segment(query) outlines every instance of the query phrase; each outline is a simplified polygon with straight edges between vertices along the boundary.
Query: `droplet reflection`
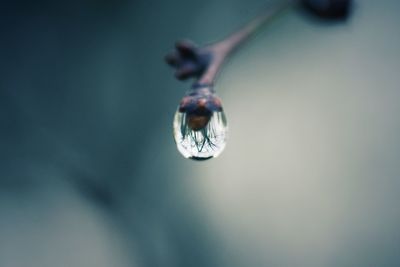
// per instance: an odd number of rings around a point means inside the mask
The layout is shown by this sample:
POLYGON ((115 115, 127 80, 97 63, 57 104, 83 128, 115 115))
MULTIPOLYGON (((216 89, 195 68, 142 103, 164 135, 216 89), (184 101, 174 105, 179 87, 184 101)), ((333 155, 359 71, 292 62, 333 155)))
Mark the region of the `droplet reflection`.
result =
POLYGON ((173 127, 174 127, 174 136, 177 147, 181 154, 186 158, 197 160, 206 160, 218 156, 223 150, 226 144, 227 136, 227 124, 220 98, 216 96, 212 87, 208 86, 196 86, 187 92, 181 102, 175 115, 173 127))

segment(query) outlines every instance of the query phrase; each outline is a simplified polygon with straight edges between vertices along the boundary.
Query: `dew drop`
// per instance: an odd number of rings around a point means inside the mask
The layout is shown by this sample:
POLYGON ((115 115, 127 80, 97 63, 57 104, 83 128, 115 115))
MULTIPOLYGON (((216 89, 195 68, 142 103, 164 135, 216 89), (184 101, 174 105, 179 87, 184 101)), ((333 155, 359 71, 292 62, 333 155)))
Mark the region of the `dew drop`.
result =
POLYGON ((173 129, 174 127, 174 137, 178 150, 185 158, 189 158, 195 160, 205 160, 216 157, 222 152, 225 147, 227 138, 227 123, 225 115, 222 109, 215 111, 213 111, 206 115, 202 114, 193 114, 183 111, 178 108, 174 118, 173 129))
POLYGON ((205 160, 217 157, 224 149, 226 144, 228 129, 225 116, 222 107, 221 100, 216 96, 212 87, 200 87, 188 91, 182 100, 175 114, 174 123, 174 136, 176 145, 180 153, 186 158, 197 160, 205 160))
POLYGON ((205 160, 216 157, 222 152, 225 147, 227 138, 227 123, 220 98, 216 95, 212 86, 205 84, 197 84, 187 91, 180 103, 177 111, 175 114, 173 126, 174 132, 174 137, 178 150, 185 158, 189 158, 195 160, 205 160))

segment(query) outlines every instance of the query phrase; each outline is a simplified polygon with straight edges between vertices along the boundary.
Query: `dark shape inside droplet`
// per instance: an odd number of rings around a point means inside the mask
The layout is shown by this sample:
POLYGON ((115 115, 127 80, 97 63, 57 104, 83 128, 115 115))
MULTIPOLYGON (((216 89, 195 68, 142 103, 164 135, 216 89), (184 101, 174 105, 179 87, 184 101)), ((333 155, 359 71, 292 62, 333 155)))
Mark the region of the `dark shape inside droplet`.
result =
POLYGON ((207 115, 191 115, 187 116, 187 123, 189 128, 194 131, 198 131, 206 127, 211 118, 211 114, 207 115))
POLYGON ((196 157, 194 156, 189 158, 196 161, 203 161, 213 158, 213 156, 205 157, 196 157))

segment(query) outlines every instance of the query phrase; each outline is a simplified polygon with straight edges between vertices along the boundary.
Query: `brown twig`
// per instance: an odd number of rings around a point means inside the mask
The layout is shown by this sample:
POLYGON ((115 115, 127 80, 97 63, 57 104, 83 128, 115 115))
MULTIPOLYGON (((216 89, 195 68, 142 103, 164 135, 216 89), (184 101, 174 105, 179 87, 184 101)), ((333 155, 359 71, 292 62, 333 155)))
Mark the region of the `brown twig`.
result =
POLYGON ((221 67, 226 60, 239 46, 256 32, 261 26, 270 21, 283 11, 290 7, 299 5, 318 17, 323 19, 336 20, 345 20, 349 14, 352 0, 281 0, 281 1, 273 3, 262 13, 242 28, 227 37, 221 41, 204 47, 198 47, 190 41, 186 40, 180 41, 176 43, 176 50, 170 53, 166 57, 167 63, 176 68, 175 76, 181 80, 185 80, 189 78, 195 78, 194 87, 213 84, 221 67))
POLYGON ((204 47, 198 47, 188 40, 184 40, 176 42, 176 51, 171 52, 166 57, 166 62, 177 69, 175 75, 178 79, 183 80, 193 77, 196 79, 194 85, 209 85, 213 84, 218 73, 221 67, 226 60, 239 46, 256 32, 262 25, 271 20, 287 8, 298 2, 300 0, 283 0, 272 5, 261 14, 251 21, 245 26, 221 41, 204 47))
POLYGON ((267 22, 271 20, 283 11, 294 4, 298 2, 297 0, 287 0, 282 3, 275 4, 267 9, 261 14, 251 21, 246 25, 242 28, 221 41, 208 46, 208 49, 212 52, 213 58, 208 67, 198 80, 197 83, 200 84, 213 84, 218 73, 221 67, 227 58, 243 43, 247 40, 263 25, 267 22))

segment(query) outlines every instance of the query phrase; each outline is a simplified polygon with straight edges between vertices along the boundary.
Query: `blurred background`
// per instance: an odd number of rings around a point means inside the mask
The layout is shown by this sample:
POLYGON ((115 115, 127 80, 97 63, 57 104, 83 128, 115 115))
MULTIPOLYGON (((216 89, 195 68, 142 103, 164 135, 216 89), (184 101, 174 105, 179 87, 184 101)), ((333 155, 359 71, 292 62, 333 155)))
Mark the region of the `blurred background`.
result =
POLYGON ((141 0, 6 1, 0 7, 0 267, 109 266, 117 267, 190 266, 284 266, 309 267, 400 266, 400 116, 400 67, 399 2, 395 0, 376 1, 372 0, 355 1, 352 16, 345 22, 333 23, 322 22, 298 10, 290 10, 267 26, 228 62, 215 87, 223 101, 230 128, 230 138, 226 150, 219 158, 204 162, 194 162, 179 156, 172 138, 172 118, 178 103, 190 84, 175 81, 172 70, 163 62, 163 56, 172 48, 176 39, 187 37, 204 44, 220 39, 253 17, 269 1, 261 0, 141 0))

